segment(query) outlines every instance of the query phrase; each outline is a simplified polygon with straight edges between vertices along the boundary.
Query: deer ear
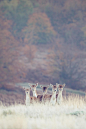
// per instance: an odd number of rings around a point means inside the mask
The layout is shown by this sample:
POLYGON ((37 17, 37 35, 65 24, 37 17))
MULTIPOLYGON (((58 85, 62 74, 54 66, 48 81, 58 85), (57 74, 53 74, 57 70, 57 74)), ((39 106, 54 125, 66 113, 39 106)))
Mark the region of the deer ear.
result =
POLYGON ((61 86, 65 87, 65 83, 61 86))
POLYGON ((38 85, 38 83, 36 83, 36 88, 38 85))
POLYGON ((50 84, 51 87, 54 87, 52 86, 54 85, 50 84))
POLYGON ((42 88, 43 88, 43 86, 39 86, 42 88))
POLYGON ((58 85, 60 84, 56 83, 57 88, 60 86, 58 85))

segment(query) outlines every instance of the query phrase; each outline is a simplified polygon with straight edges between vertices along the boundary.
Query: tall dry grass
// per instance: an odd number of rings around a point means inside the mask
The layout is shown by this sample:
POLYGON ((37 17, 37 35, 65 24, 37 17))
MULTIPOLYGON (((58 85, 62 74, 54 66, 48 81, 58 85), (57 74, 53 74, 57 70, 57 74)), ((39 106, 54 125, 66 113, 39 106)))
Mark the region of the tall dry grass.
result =
POLYGON ((7 107, 2 105, 1 103, 0 108, 0 129, 86 129, 86 97, 76 96, 70 95, 72 96, 65 97, 61 105, 56 104, 55 106, 50 105, 49 103, 43 104, 37 103, 31 104, 31 105, 27 107, 24 105, 12 105, 7 107))

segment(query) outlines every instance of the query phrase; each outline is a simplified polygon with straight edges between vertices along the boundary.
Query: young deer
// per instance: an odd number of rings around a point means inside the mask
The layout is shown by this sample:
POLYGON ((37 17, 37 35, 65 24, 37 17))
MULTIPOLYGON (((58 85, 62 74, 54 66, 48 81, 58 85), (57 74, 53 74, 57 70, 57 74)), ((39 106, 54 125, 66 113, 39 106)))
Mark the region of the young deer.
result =
POLYGON ((43 92, 42 98, 42 102, 44 102, 44 98, 47 93, 47 91, 49 87, 50 86, 44 87, 46 86, 39 86, 42 88, 43 92))
POLYGON ((34 84, 36 85, 31 85, 29 82, 29 86, 31 87, 33 94, 33 96, 37 98, 38 94, 37 93, 36 88, 38 85, 38 83, 34 84))
POLYGON ((56 100, 59 105, 61 104, 62 100, 62 93, 63 89, 65 86, 65 84, 61 85, 59 83, 59 86, 56 82, 56 85, 58 89, 58 94, 56 96, 56 100))
POLYGON ((26 98, 25 102, 26 106, 29 106, 31 102, 32 103, 36 98, 34 97, 32 97, 31 98, 30 93, 31 88, 26 88, 28 89, 24 88, 26 96, 26 98))
POLYGON ((41 86, 42 89, 43 87, 43 95, 38 95, 36 89, 36 88, 38 85, 38 83, 37 83, 34 85, 29 84, 29 85, 31 88, 33 93, 33 97, 36 97, 37 99, 37 101, 43 101, 43 97, 47 92, 48 87, 45 87, 41 86))
POLYGON ((59 84, 55 85, 50 84, 50 85, 52 88, 52 95, 50 95, 50 103, 53 105, 57 104, 56 103, 56 96, 57 88, 59 84))
MULTIPOLYGON (((41 102, 43 99, 43 95, 38 95, 36 89, 36 88, 38 85, 38 83, 34 84, 36 85, 31 85, 29 82, 29 86, 31 87, 33 93, 33 97, 36 97, 38 102, 41 102)), ((43 88, 43 91, 44 95, 46 91, 47 93, 47 89, 45 88, 43 88)))
POLYGON ((50 102, 53 106, 54 105, 56 104, 56 98, 57 86, 55 85, 50 84, 50 85, 52 88, 52 94, 51 95, 49 94, 45 94, 43 99, 50 102))

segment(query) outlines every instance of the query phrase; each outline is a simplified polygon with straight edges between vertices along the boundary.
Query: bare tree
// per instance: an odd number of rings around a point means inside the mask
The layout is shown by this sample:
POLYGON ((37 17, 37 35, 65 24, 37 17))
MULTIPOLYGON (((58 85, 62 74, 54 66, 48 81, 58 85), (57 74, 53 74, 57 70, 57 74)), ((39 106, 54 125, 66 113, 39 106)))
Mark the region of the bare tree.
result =
POLYGON ((59 83, 63 83, 65 82, 67 86, 75 89, 80 89, 85 88, 86 71, 86 52, 81 52, 83 51, 78 50, 72 46, 67 46, 61 45, 59 48, 58 45, 56 45, 53 50, 53 51, 50 52, 48 56, 48 72, 49 74, 54 76, 58 81, 59 79, 59 83))

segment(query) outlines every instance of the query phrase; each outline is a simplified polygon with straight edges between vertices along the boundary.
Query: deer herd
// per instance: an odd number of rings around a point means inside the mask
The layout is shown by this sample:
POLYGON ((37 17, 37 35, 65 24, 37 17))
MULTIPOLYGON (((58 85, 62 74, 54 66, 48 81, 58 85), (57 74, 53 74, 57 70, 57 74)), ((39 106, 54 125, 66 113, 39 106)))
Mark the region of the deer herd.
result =
POLYGON ((41 95, 37 94, 37 90, 36 89, 38 85, 38 83, 37 83, 34 85, 33 85, 29 83, 28 83, 30 87, 31 88, 24 88, 26 96, 26 102, 25 100, 26 106, 29 106, 31 103, 36 102, 41 102, 45 104, 45 102, 49 101, 48 102, 52 105, 55 105, 57 103, 60 105, 62 101, 62 93, 63 89, 65 86, 65 84, 61 85, 61 84, 56 83, 56 85, 49 84, 51 85, 49 86, 44 87, 46 86, 39 86, 42 88, 43 94, 39 94, 41 95), (52 94, 47 94, 47 91, 49 87, 52 87, 52 94), (30 96, 30 90, 32 90, 33 94, 33 96, 30 96), (57 94, 57 90, 58 88, 58 92, 57 94))

